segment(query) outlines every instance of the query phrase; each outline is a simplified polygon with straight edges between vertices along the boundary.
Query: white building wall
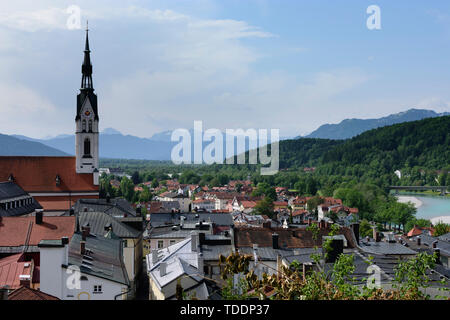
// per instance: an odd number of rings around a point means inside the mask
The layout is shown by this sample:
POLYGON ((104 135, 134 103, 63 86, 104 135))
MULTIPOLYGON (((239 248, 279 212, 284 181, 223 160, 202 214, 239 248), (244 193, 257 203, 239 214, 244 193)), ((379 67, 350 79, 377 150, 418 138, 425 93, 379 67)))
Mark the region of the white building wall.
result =
POLYGON ((40 248, 40 289, 41 291, 62 299, 63 293, 63 282, 62 265, 66 260, 65 255, 68 247, 67 244, 64 248, 60 247, 52 248, 40 248))

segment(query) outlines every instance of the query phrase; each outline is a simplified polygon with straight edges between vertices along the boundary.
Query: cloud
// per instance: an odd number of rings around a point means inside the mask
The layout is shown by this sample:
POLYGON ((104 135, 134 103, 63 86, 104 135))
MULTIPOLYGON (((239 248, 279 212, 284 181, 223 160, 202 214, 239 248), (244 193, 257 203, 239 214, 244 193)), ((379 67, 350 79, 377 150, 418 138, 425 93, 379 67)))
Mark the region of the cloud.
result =
POLYGON ((67 28, 66 24, 68 15, 65 9, 57 8, 48 8, 34 11, 19 11, 11 13, 4 13, 0 14, 0 24, 9 28, 21 30, 23 31, 34 32, 41 30, 45 30, 62 29, 67 28))
MULTIPOLYGON (((100 128, 112 127, 125 133, 148 137, 157 132, 178 128, 191 128, 194 120, 203 120, 206 128, 281 128, 281 135, 312 131, 335 108, 340 107, 335 100, 343 93, 349 92, 369 81, 369 77, 357 69, 318 71, 300 79, 288 70, 263 70, 254 66, 267 56, 254 42, 269 42, 279 36, 242 20, 201 18, 169 8, 142 7, 133 5, 123 7, 123 2, 89 2, 81 2, 83 18, 89 18, 93 28, 90 47, 93 51, 94 81, 99 98, 100 128)), ((63 7, 54 9, 54 1, 40 7, 31 3, 27 11, 24 5, 16 10, 10 8, 7 15, 0 16, 0 26, 15 29, 14 37, 8 36, 8 48, 40 48, 35 52, 22 49, 19 61, 10 62, 12 55, 0 47, 0 64, 8 64, 8 74, 15 77, 16 86, 0 75, 0 92, 6 96, 0 109, 1 117, 21 119, 15 124, 2 121, 2 132, 25 134, 37 137, 72 132, 75 109, 74 100, 80 75, 73 57, 78 57, 77 63, 81 63, 81 48, 78 56, 69 47, 62 45, 71 41, 55 37, 50 43, 43 33, 50 31, 83 42, 76 33, 63 33, 68 15, 63 7), (34 61, 33 69, 23 70, 23 62, 34 61), (59 70, 53 62, 67 59, 61 63, 67 70, 59 70), (50 64, 40 65, 35 61, 45 61, 50 64)), ((6 34, 0 27, 0 39, 6 34)), ((305 52, 299 45, 294 51, 305 52)))
POLYGON ((39 93, 30 88, 17 84, 0 83, 0 95, 2 98, 2 102, 0 105, 0 123, 1 133, 8 134, 29 134, 33 137, 44 137, 48 129, 52 132, 66 132, 67 124, 60 119, 73 118, 71 114, 63 109, 57 107, 39 93))

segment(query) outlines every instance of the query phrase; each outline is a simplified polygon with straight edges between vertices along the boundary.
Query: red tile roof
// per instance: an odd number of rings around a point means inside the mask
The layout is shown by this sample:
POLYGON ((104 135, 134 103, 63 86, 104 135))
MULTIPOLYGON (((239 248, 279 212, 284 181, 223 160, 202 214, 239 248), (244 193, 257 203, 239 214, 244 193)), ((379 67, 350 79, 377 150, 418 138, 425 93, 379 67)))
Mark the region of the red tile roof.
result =
POLYGON ((3 217, 0 223, 0 247, 15 247, 25 245, 28 237, 28 245, 33 246, 37 246, 41 240, 58 240, 65 236, 71 238, 75 229, 75 216, 43 216, 43 224, 36 224, 34 215, 29 217, 3 217))
POLYGON ((93 174, 76 174, 76 157, 43 157, 21 156, 0 156, 0 181, 7 181, 11 173, 16 183, 22 187, 26 192, 39 192, 98 191, 98 186, 93 185, 93 174), (61 179, 61 183, 57 187, 55 180, 58 174, 61 179))
POLYGON ((59 300, 58 298, 37 290, 22 286, 22 287, 19 288, 10 293, 8 297, 8 300, 59 300))
POLYGON ((23 253, 18 254, 12 255, 2 259, 0 259, 0 287, 5 286, 9 286, 9 288, 14 289, 20 287, 20 282, 19 275, 29 275, 31 280, 33 274, 32 263, 24 260, 23 253))

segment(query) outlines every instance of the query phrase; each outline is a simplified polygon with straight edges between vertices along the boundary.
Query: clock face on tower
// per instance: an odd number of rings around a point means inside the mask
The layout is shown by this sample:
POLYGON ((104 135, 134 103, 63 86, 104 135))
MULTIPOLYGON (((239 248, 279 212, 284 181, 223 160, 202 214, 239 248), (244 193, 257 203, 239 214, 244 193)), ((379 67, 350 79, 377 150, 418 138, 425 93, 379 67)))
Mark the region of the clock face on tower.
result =
POLYGON ((90 111, 88 109, 86 112, 85 110, 85 115, 88 116, 90 115, 90 111))

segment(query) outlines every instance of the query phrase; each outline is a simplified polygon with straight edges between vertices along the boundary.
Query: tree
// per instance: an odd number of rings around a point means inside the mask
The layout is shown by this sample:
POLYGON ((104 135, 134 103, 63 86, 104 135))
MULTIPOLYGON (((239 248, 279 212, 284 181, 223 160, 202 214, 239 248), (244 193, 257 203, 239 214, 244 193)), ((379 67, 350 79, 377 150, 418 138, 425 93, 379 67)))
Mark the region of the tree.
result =
POLYGON ((314 178, 310 177, 309 177, 306 183, 306 193, 314 196, 315 195, 316 195, 318 188, 317 189, 317 184, 314 178))
POLYGON ((253 210, 254 213, 257 214, 262 215, 266 215, 272 218, 274 213, 274 206, 273 202, 270 198, 266 197, 265 196, 262 200, 258 201, 253 210))
POLYGON ((372 237, 373 233, 373 228, 369 221, 365 220, 367 219, 362 219, 360 223, 360 230, 359 230, 361 238, 362 237, 368 237, 366 236, 372 237))
POLYGON ((450 232, 450 225, 442 222, 443 221, 439 221, 438 223, 434 225, 434 232, 433 236, 437 237, 445 234, 449 232, 450 232))
POLYGON ((159 185, 159 183, 157 179, 154 179, 151 184, 152 189, 153 188, 157 188, 159 185))
POLYGON ((392 204, 391 208, 394 222, 403 227, 403 231, 406 232, 406 223, 414 218, 415 215, 417 210, 413 204, 411 203, 402 203, 396 202, 392 204))
POLYGON ((318 206, 324 202, 324 199, 319 196, 315 196, 307 201, 307 207, 310 212, 313 212, 318 206))
POLYGON ((131 177, 132 182, 136 185, 140 183, 141 182, 140 178, 139 173, 138 171, 134 171, 131 177))
POLYGON ((120 191, 124 198, 131 202, 132 202, 135 195, 134 187, 135 187, 133 182, 129 179, 127 177, 123 177, 120 183, 120 191))
POLYGON ((139 195, 139 201, 142 202, 147 202, 151 200, 152 199, 152 195, 148 187, 146 186, 141 187, 143 188, 142 192, 139 195))
POLYGON ((424 219, 418 219, 414 218, 407 222, 405 228, 406 228, 405 231, 408 231, 414 228, 414 226, 417 226, 422 228, 425 227, 431 227, 431 224, 430 220, 424 219))

